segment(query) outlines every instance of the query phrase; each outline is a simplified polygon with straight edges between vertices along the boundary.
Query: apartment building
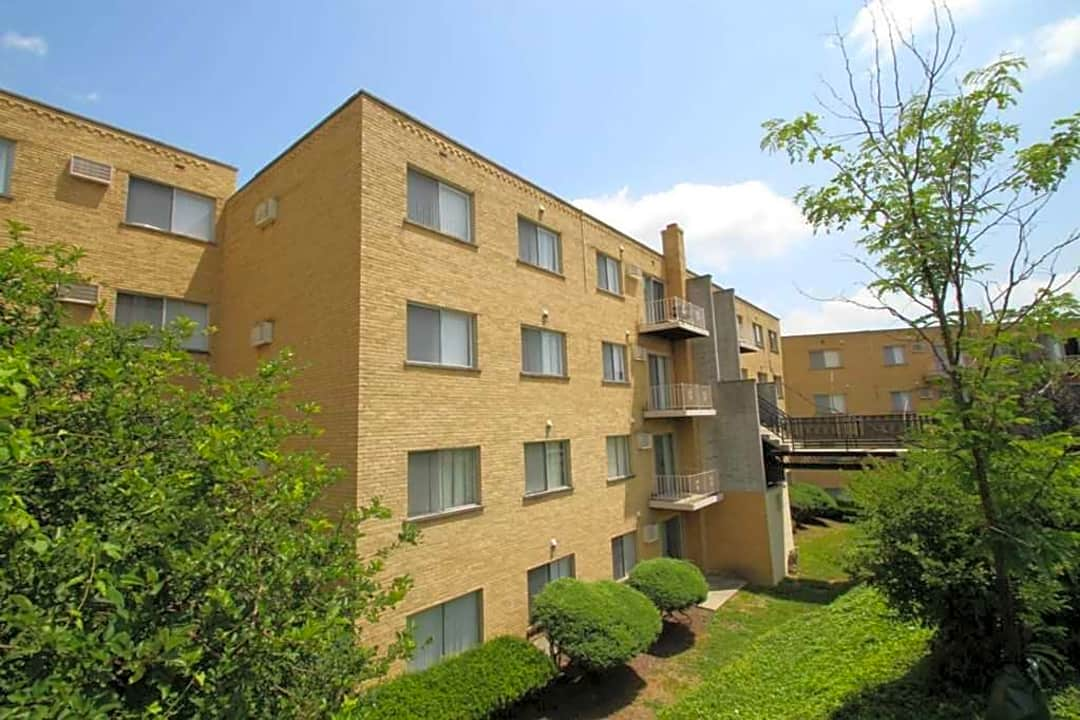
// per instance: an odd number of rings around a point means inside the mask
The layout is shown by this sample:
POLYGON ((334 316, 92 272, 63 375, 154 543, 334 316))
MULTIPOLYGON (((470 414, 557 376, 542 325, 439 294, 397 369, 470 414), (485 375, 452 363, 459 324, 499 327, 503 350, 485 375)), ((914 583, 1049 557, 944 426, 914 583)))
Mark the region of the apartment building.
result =
POLYGON ((382 643, 408 622, 426 644, 411 665, 418 668, 495 635, 526 633, 531 597, 556 577, 623 578, 638 559, 662 555, 686 557, 712 573, 739 573, 760 584, 783 578, 792 544, 783 474, 772 469, 757 417, 759 396, 777 402, 780 321, 687 267, 682 230, 674 224, 660 230, 662 253, 651 249, 380 100, 362 92, 352 97, 234 192, 234 168, 13 95, 0 93, 0 146, 5 160, 0 215, 32 225, 34 240, 71 242, 86 249, 83 269, 95 285, 62 290, 84 318, 95 303, 118 322, 163 323, 183 314, 218 331, 190 342, 218 373, 244 373, 288 346, 305 366, 294 393, 322 405, 320 448, 346 473, 324 500, 329 508, 354 507, 379 496, 396 518, 367 527, 362 552, 391 542, 404 518, 421 527, 422 543, 393 554, 391 572, 412 575, 415 590, 366 637, 382 643), (750 345, 743 344, 738 318, 750 328, 750 345))

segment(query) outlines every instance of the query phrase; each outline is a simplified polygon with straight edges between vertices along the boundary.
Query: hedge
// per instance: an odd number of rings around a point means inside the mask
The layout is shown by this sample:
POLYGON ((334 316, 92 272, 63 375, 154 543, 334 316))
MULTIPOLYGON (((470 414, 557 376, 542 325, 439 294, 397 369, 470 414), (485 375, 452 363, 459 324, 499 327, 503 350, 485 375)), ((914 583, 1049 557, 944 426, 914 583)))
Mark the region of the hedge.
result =
POLYGON ((819 486, 803 483, 790 483, 789 488, 789 500, 792 517, 797 523, 804 523, 816 517, 836 517, 840 513, 838 504, 832 496, 819 486))
POLYGON ((336 720, 478 720, 510 707, 524 698, 547 685, 558 673, 552 658, 523 638, 502 636, 441 662, 425 670, 403 675, 377 686, 345 705, 336 720))
POLYGON ((543 628, 553 648, 568 657, 572 663, 588 670, 606 670, 623 664, 649 647, 660 634, 662 627, 660 613, 646 596, 629 586, 607 580, 586 582, 572 578, 563 578, 548 584, 535 598, 533 621, 543 628))
POLYGON ((708 584, 701 570, 693 563, 679 559, 662 557, 641 562, 632 569, 628 581, 629 585, 645 595, 664 614, 682 611, 704 601, 708 592, 708 584))

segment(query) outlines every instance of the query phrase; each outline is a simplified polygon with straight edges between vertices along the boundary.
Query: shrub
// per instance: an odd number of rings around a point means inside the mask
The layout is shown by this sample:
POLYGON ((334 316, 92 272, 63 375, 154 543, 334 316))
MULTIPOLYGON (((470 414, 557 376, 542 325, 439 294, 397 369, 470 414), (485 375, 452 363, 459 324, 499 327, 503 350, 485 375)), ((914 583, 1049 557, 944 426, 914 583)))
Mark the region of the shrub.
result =
POLYGON ((632 569, 628 582, 630 586, 642 593, 664 614, 685 610, 705 600, 708 592, 708 584, 701 570, 693 563, 679 559, 662 557, 641 562, 632 569))
POLYGON ((834 516, 839 513, 839 507, 835 499, 819 486, 803 483, 791 483, 789 487, 789 501, 793 520, 797 523, 804 523, 818 517, 834 516))
POLYGON ((491 714, 510 707, 530 694, 546 686, 558 672, 552 660, 525 639, 505 635, 441 662, 421 672, 403 675, 378 686, 356 699, 346 701, 338 720, 468 720, 486 718, 491 714))
POLYGON ((623 664, 650 646, 660 633, 662 626, 660 613, 647 597, 631 587, 611 581, 586 582, 572 578, 564 578, 548 584, 535 598, 533 621, 544 629, 554 652, 567 656, 571 662, 588 670, 604 670, 623 664))

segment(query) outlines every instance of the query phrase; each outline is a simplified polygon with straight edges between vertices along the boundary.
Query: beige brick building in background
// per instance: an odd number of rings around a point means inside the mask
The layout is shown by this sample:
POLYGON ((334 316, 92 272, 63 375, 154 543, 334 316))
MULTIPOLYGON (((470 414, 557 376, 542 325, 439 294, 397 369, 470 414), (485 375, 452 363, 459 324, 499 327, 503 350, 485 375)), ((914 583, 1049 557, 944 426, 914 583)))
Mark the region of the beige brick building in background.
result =
POLYGON ((412 575, 415 590, 367 637, 386 642, 409 620, 424 646, 411 664, 419 668, 492 636, 527 632, 530 599, 555 577, 623 578, 637 560, 660 555, 684 556, 711 573, 736 573, 764 585, 782 580, 793 545, 783 473, 771 460, 759 426, 759 397, 790 404, 778 319, 687 267, 681 228, 663 228, 659 253, 365 92, 355 95, 235 191, 236 169, 12 94, 0 93, 0 217, 31 224, 33 241, 77 244, 87 252, 81 268, 93 284, 60 289, 77 317, 88 320, 95 306, 117 321, 161 324, 183 314, 218 332, 194 336, 188 344, 222 374, 244 373, 288 346, 306 368, 295 384, 296 396, 319 402, 326 432, 316 441, 347 478, 324 499, 329 508, 354 507, 379 496, 396 516, 369 529, 363 551, 389 542, 405 517, 422 529, 422 543, 393 555, 390 571, 412 575))

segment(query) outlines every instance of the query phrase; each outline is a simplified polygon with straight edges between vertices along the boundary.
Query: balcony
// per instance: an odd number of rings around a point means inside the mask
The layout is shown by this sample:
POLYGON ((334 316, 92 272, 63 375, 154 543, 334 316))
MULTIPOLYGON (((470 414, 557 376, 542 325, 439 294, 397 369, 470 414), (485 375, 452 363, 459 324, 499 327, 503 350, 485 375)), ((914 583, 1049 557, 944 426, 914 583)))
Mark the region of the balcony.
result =
POLYGON ((639 333, 660 335, 668 339, 683 339, 695 337, 706 337, 710 334, 706 328, 705 312, 703 308, 678 297, 667 297, 645 303, 645 317, 639 328, 639 333))
POLYGON ((739 329, 738 334, 738 344, 740 353, 750 353, 763 349, 758 347, 752 338, 743 334, 743 330, 739 329))
POLYGON ((650 508, 664 510, 687 511, 693 512, 718 502, 723 498, 719 491, 718 477, 715 469, 694 474, 682 475, 659 475, 655 477, 655 483, 649 504, 650 508))
POLYGON ((681 383, 675 384, 652 386, 649 391, 648 402, 643 414, 645 419, 708 416, 715 416, 716 412, 712 400, 711 386, 681 383))

